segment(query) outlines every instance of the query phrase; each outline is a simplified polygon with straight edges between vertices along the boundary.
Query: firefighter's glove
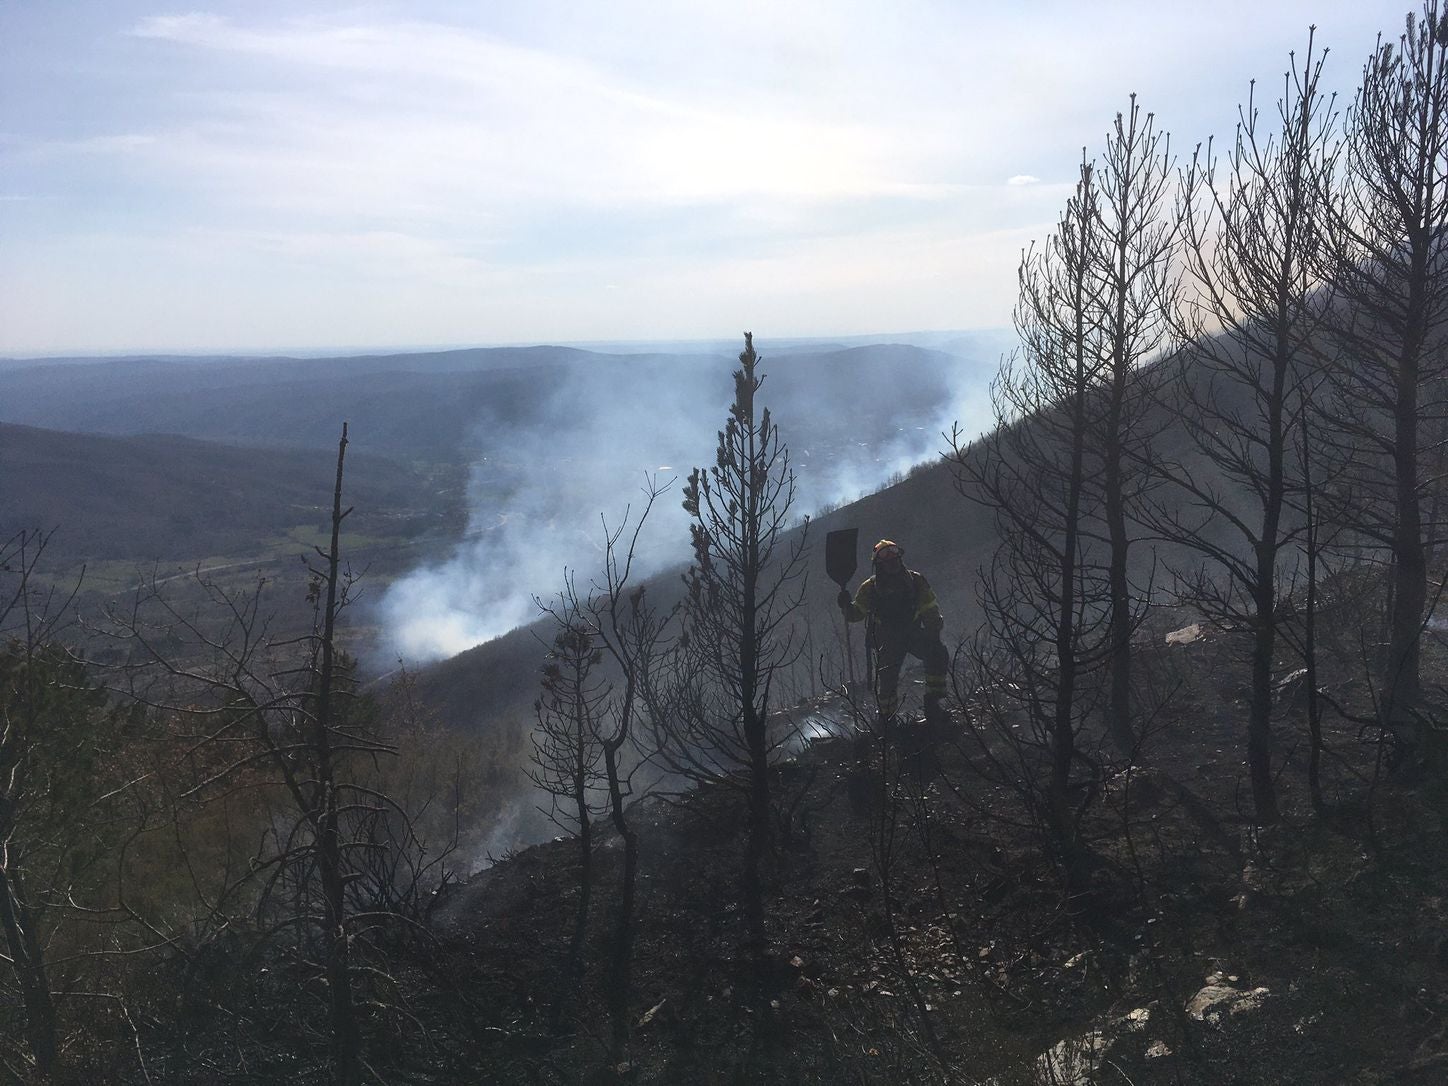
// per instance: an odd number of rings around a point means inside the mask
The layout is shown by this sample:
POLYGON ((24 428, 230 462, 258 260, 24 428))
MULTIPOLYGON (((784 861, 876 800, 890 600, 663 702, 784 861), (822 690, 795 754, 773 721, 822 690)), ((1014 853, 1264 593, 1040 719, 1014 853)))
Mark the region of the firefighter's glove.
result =
POLYGON ((837 597, 837 605, 843 610, 850 608, 852 605, 852 599, 850 593, 845 589, 841 589, 837 597))
POLYGON ((933 635, 939 635, 943 629, 945 622, 942 614, 936 612, 923 617, 923 627, 927 633, 933 635))

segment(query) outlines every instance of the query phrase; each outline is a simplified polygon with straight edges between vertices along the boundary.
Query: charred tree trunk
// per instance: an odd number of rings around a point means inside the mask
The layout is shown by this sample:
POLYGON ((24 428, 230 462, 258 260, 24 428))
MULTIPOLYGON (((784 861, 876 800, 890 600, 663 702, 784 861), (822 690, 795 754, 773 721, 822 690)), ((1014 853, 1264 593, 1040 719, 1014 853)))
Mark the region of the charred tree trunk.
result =
POLYGON ((1279 816, 1271 764, 1272 668, 1276 627, 1270 616, 1270 609, 1275 603, 1275 590, 1270 578, 1263 583, 1256 600, 1258 613, 1253 622, 1247 745, 1249 772, 1255 815, 1259 824, 1268 825, 1275 823, 1279 816), (1263 618, 1264 608, 1270 617, 1263 618))
POLYGON ((634 920, 638 862, 638 835, 626 818, 616 749, 605 746, 605 763, 609 789, 611 820, 623 843, 623 871, 609 967, 608 1006, 611 1023, 612 1054, 615 1060, 620 1059, 628 1037, 629 1007, 632 990, 632 957, 634 937, 634 920))
MULTIPOLYGON (((1394 424, 1395 440, 1393 462, 1396 515, 1392 545, 1392 578, 1389 618, 1389 643, 1383 685, 1385 723, 1397 736, 1404 737, 1418 756, 1426 756, 1426 735, 1419 722, 1420 680, 1420 644, 1427 600, 1427 566, 1420 506, 1418 459, 1418 390, 1419 384, 1418 347, 1413 345, 1399 362, 1394 424)), ((1419 306, 1410 305, 1409 314, 1415 313, 1419 306)))
POLYGON ((581 685, 575 688, 573 710, 577 741, 575 756, 573 800, 577 817, 580 872, 579 877, 579 898, 573 934, 568 953, 568 971, 572 976, 581 977, 584 971, 583 951, 591 902, 593 883, 593 828, 588 799, 589 764, 590 714, 584 691, 581 685))
POLYGON ((1315 812, 1321 814, 1326 810, 1321 788, 1320 769, 1324 746, 1318 681, 1317 630, 1319 549, 1319 528, 1315 498, 1312 455, 1309 445, 1309 424, 1304 413, 1301 455, 1303 486, 1303 508, 1305 519, 1305 554, 1307 565, 1307 582, 1304 608, 1302 646, 1305 674, 1309 744, 1308 780, 1311 801, 1315 812))
MULTIPOLYGON (((757 708, 757 660, 754 631, 756 622, 755 587, 752 576, 746 581, 740 658, 741 698, 744 716, 742 724, 749 757, 748 814, 743 885, 743 903, 749 941, 761 982, 765 979, 763 975, 767 945, 762 866, 772 845, 771 808, 767 735, 767 717, 757 708)), ((758 558, 756 553, 749 558, 751 568, 758 570, 758 558)))
POLYGON ((1286 440, 1284 410, 1288 375, 1292 360, 1289 348, 1291 329, 1286 304, 1281 295, 1275 321, 1277 348, 1271 361, 1272 379, 1267 403, 1266 468, 1264 484, 1261 527, 1255 551, 1256 567, 1253 601, 1251 680, 1248 729, 1248 764, 1257 822, 1266 825, 1275 823, 1279 817, 1275 785, 1271 765, 1271 719, 1273 704, 1272 670, 1276 649, 1278 589, 1277 574, 1286 483, 1286 440))
POLYGON ((1128 577, 1129 539, 1127 532, 1122 474, 1123 470, 1120 432, 1125 375, 1122 371, 1113 380, 1111 406, 1107 418, 1105 457, 1105 505, 1109 550, 1108 583, 1110 598, 1110 698, 1108 706, 1109 726, 1114 743, 1123 755, 1132 755, 1136 745, 1132 717, 1131 689, 1131 635, 1133 620, 1128 577))
POLYGON ((359 1086, 361 1079, 361 1038, 353 999, 346 895, 347 877, 342 845, 335 753, 332 745, 334 661, 334 644, 340 570, 340 528, 346 513, 342 508, 343 471, 348 429, 344 422, 339 444, 329 549, 326 556, 326 594, 314 734, 320 807, 316 820, 318 867, 324 896, 324 935, 328 988, 332 1082, 337 1086, 359 1086))
POLYGON ((1419 13, 1409 13, 1397 46, 1380 40, 1365 64, 1347 128, 1347 166, 1340 213, 1333 218, 1329 272, 1342 302, 1333 328, 1335 349, 1351 363, 1337 366, 1338 418, 1348 450, 1356 483, 1354 527, 1380 547, 1389 564, 1386 649, 1378 663, 1379 717, 1383 730, 1394 738, 1402 767, 1418 768, 1442 758, 1421 712, 1420 643, 1428 607, 1427 558, 1437 526, 1424 523, 1425 458, 1431 451, 1422 443, 1442 405, 1429 404, 1427 391, 1448 372, 1448 269, 1443 242, 1448 233, 1448 26, 1439 0, 1424 0, 1419 13))
MULTIPOLYGON (((1091 367, 1087 361, 1088 341, 1083 255, 1090 251, 1094 225, 1084 211, 1063 223, 1063 231, 1072 232, 1077 260, 1069 263, 1065 281, 1070 299, 1069 314, 1071 337, 1065 353, 1070 360, 1069 431, 1070 446, 1059 570, 1060 588, 1055 638, 1057 680, 1052 724, 1050 798, 1052 834, 1065 854, 1064 861, 1072 891, 1079 880, 1079 850, 1076 843, 1075 818, 1069 795, 1070 776, 1076 757, 1076 684, 1080 661, 1078 618, 1082 509, 1086 478, 1085 447, 1088 428, 1088 401, 1091 367)), ((1083 164, 1080 201, 1088 205, 1092 171, 1083 164)))
POLYGON ((47 1079, 56 1071, 58 1052, 56 1013, 49 986, 49 979, 43 949, 35 937, 33 919, 23 899, 23 888, 19 874, 0 864, 0 927, 4 928, 7 947, 20 988, 26 1019, 26 1034, 38 1078, 47 1079))
POLYGON ((1140 613, 1132 595, 1129 567, 1131 537, 1127 521, 1139 511, 1143 475, 1139 467, 1148 456, 1148 435, 1144 433, 1143 363, 1172 342, 1171 311, 1175 305, 1173 260, 1177 233, 1163 212, 1172 167, 1169 137, 1155 129, 1153 114, 1143 114, 1133 94, 1128 111, 1117 114, 1098 175, 1099 247, 1089 263, 1101 330, 1105 404, 1098 439, 1102 454, 1102 512, 1107 550, 1110 650, 1107 725, 1115 746, 1128 759, 1138 754, 1131 637, 1140 613))
POLYGON ((568 973, 575 977, 581 977, 584 971, 584 956, 583 951, 591 903, 593 884, 593 832, 592 821, 585 807, 579 826, 578 838, 580 870, 579 881, 579 899, 575 918, 574 929, 568 952, 568 973))

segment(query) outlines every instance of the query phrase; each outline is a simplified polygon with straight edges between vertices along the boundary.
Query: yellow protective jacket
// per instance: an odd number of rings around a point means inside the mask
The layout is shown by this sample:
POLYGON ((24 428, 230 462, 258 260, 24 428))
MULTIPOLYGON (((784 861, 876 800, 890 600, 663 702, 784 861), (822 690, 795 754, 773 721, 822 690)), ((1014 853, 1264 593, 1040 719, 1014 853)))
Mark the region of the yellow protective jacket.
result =
POLYGON ((924 575, 908 569, 908 585, 900 584, 892 591, 889 581, 882 587, 873 575, 862 583, 849 607, 843 609, 847 621, 853 622, 867 619, 884 631, 905 632, 919 624, 931 633, 938 632, 944 624, 936 596, 924 575))

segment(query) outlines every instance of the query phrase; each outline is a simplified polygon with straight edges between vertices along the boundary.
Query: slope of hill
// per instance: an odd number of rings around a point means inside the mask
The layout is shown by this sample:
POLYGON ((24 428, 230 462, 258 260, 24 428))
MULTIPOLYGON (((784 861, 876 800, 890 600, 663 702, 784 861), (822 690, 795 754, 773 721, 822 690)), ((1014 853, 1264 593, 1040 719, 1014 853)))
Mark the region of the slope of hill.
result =
MULTIPOLYGON (((243 448, 172 435, 120 437, 70 433, 0 423, 0 500, 9 526, 56 529, 49 556, 55 561, 118 560, 192 560, 207 556, 253 557, 293 526, 321 526, 328 516, 336 459, 320 452, 243 448)), ((365 452, 350 452, 347 479, 349 501, 358 507, 352 530, 366 534, 412 534, 439 530, 456 517, 457 481, 439 477, 435 470, 411 466, 365 452)))
MULTIPOLYGON (((1092 785, 1080 813, 1094 863, 1080 891, 1065 893, 1022 801, 1029 759, 1013 760, 1012 724, 982 713, 928 736, 907 727, 872 745, 828 739, 778 767, 776 788, 792 822, 770 875, 768 980, 749 975, 737 885, 742 809, 723 787, 702 789, 678 803, 637 803, 631 817, 644 839, 644 913, 636 943, 640 1008, 629 1081, 864 1081, 1365 1083, 1440 1081, 1444 1064, 1443 963, 1442 787, 1384 778, 1366 692, 1342 680, 1361 664, 1352 635, 1337 639, 1321 672, 1350 715, 1329 716, 1323 796, 1308 798, 1305 698, 1291 696, 1300 661, 1284 647, 1274 760, 1285 823, 1259 828, 1243 801, 1243 644, 1231 632, 1170 646, 1162 634, 1194 617, 1165 606, 1132 648, 1169 690, 1133 759, 1092 785), (741 995, 752 982, 767 986, 768 1001, 752 1005, 741 995)), ((510 1023, 488 1067, 500 1081, 599 1058, 588 1029, 601 1021, 606 972, 596 964, 586 993, 560 965, 579 890, 576 841, 561 839, 525 850, 476 879, 447 910, 443 949, 461 989, 488 993, 483 1019, 510 1023), (544 1041, 548 1001, 577 1010, 583 1027, 565 1042, 544 1041), (507 964, 521 998, 507 993, 497 962, 507 964)), ((841 710, 816 680, 842 672, 833 586, 820 569, 822 536, 833 527, 860 527, 863 544, 886 534, 906 544, 907 563, 928 573, 950 618, 949 637, 970 633, 980 616, 973 585, 998 542, 989 515, 957 493, 949 467, 937 463, 812 524, 811 593, 796 617, 806 651, 774 703, 822 717, 841 710)), ((521 630, 426 671, 419 689, 457 725, 523 729, 543 651, 542 630, 521 630)), ((1162 427, 1160 445, 1208 485, 1214 474, 1161 404, 1150 424, 1162 427)), ((594 917, 611 915, 620 869, 618 840, 599 844, 594 917)), ((1371 621, 1352 609, 1371 606, 1345 592, 1321 618, 1325 627, 1362 633, 1371 621)), ((1140 583, 1155 560, 1190 569, 1188 554, 1142 540, 1136 557, 1140 583)), ((654 579, 648 591, 662 604, 678 595, 677 572, 654 579)), ((593 920, 596 949, 613 937, 605 919, 593 920)), ((1440 644, 1433 649, 1435 682, 1447 672, 1440 644)))
MULTIPOLYGON (((546 631, 526 628, 424 671, 411 695, 456 728, 512 732, 476 760, 498 818, 486 849, 506 859, 456 891, 442 885, 425 911, 436 940, 400 941, 385 983, 407 999, 404 1027, 368 1044, 380 1076, 417 1081, 905 1081, 1254 1083, 1435 1082, 1446 1061, 1443 1042, 1444 819, 1437 791, 1363 772, 1376 755, 1355 720, 1330 720, 1323 808, 1307 797, 1304 745, 1284 738, 1275 752, 1286 824, 1261 830, 1241 804, 1241 654, 1231 635, 1167 646, 1160 624, 1142 630, 1135 646, 1173 686, 1136 759, 1093 777, 1079 815, 1092 866, 1070 893, 1034 827, 1011 723, 977 712, 933 731, 895 723, 887 735, 824 739, 774 768, 781 815, 765 905, 771 954, 756 962, 744 946, 738 880, 740 809, 723 786, 630 808, 642 841, 626 1063, 602 1042, 623 849, 611 830, 599 828, 591 914, 579 927, 580 965, 564 964, 580 888, 577 841, 518 847, 557 829, 521 822, 534 798, 507 789, 507 762, 524 756, 546 631)), ((156 548, 144 524, 174 520, 188 547, 224 546, 227 532, 263 531, 279 517, 319 528, 333 465, 328 453, 241 449, 170 436, 100 437, 0 426, 6 509, 90 510, 119 524, 119 537, 90 536, 88 546, 156 548)), ((860 529, 862 554, 875 537, 896 537, 940 593, 953 641, 977 625, 976 575, 998 542, 989 516, 958 493, 950 467, 937 462, 811 523, 810 587, 796 618, 802 659, 777 685, 775 704, 850 728, 858 719, 833 690, 844 672, 841 627, 821 561, 823 536, 836 526, 860 529)), ((285 955, 260 968, 249 953, 211 975, 180 1047, 201 1066, 242 1039, 260 1078, 281 1076, 318 1037, 277 1020, 274 983, 285 955)), ((889 379, 920 353, 826 351, 836 387, 783 365, 769 387, 787 400, 815 397, 817 433, 850 428, 882 387, 900 418, 931 407, 931 389, 889 379)), ((374 528, 426 506, 436 480, 427 470, 360 454, 351 459, 349 491, 374 528)), ((162 1016, 146 1015, 118 1035, 152 1053, 176 1042, 162 1016)), ((680 591, 676 569, 651 580, 649 595, 664 606, 680 591)), ((1326 667, 1349 674, 1356 645, 1347 637, 1326 667)), ((1282 733, 1302 726, 1302 706, 1282 698, 1282 733)), ((157 1005, 173 1005, 177 988, 168 973, 157 1005)), ((1166 444, 1186 459, 1191 449, 1169 430, 1166 444)), ((1343 604, 1325 622, 1351 626, 1343 604)))
MULTIPOLYGON (((815 519, 807 530, 808 589, 803 604, 791 618, 797 642, 803 650, 794 666, 777 677, 773 705, 780 707, 818 695, 850 673, 847 642, 854 656, 854 674, 864 677, 867 665, 858 627, 849 643, 835 603, 837 588, 824 573, 824 538, 839 527, 859 529, 860 564, 851 588, 868 574, 868 548, 876 539, 891 538, 904 545, 907 565, 924 573, 937 593, 947 622, 944 638, 954 648, 977 632, 985 618, 979 595, 980 573, 990 565, 1000 542, 991 512, 961 493, 953 466, 940 458, 916 467, 903 479, 815 519)), ((540 621, 420 671, 417 690, 442 718, 463 729, 506 734, 519 750, 533 724, 531 706, 537 694, 536 677, 552 632, 540 621)), ((1132 550, 1133 577, 1137 586, 1151 586, 1159 602, 1170 599, 1169 568, 1189 572, 1201 560, 1178 545, 1143 541, 1132 550)), ((842 428, 881 381, 868 356, 845 351, 830 356, 849 375, 826 393, 842 428)), ((1168 402, 1156 405, 1144 428, 1158 432, 1157 447, 1194 472, 1203 484, 1217 477, 1216 470, 1191 444, 1168 402)), ((648 594, 659 607, 670 607, 681 595, 680 567, 649 579, 648 594)), ((1159 362, 1153 375, 1160 380, 1191 364, 1189 357, 1172 357, 1159 362)), ((534 825, 519 841, 537 840, 548 831, 534 825)), ((1223 517, 1221 544, 1234 545, 1223 517)), ((771 372, 765 387, 783 398, 771 372)), ((785 442, 793 447, 794 436, 781 425, 785 442)))
MULTIPOLYGON (((833 674, 842 676, 847 667, 843 657, 844 632, 835 601, 837 587, 824 575, 822 542, 829 531, 847 527, 859 528, 861 544, 860 569, 853 584, 868 574, 868 547, 876 538, 891 537, 905 545, 907 564, 927 574, 947 617, 947 639, 957 638, 974 629, 981 617, 975 582, 977 569, 988 561, 996 545, 995 528, 988 515, 956 493, 951 469, 942 463, 924 466, 897 483, 815 519, 809 526, 808 593, 794 623, 808 637, 810 651, 790 675, 779 704, 818 692, 820 655, 833 674)), ((443 718, 465 728, 528 727, 536 688, 531 678, 537 671, 549 633, 541 621, 419 671, 419 691, 443 718)), ((656 575, 647 582, 649 597, 662 608, 670 605, 681 595, 680 568, 656 575)), ((853 641, 857 668, 864 668, 858 629, 853 641)))
MULTIPOLYGON (((968 725, 940 739, 896 733, 887 762, 879 745, 827 739, 804 751, 774 782, 795 821, 770 870, 767 909, 773 968, 760 983, 745 952, 738 884, 743 815, 729 788, 706 789, 677 803, 641 802, 630 813, 641 843, 641 902, 634 956, 633 1034, 628 1075, 594 1081, 1076 1084, 1111 1083, 1270 1086, 1440 1082, 1445 1061, 1442 1024, 1444 829, 1435 793, 1384 784, 1374 831, 1355 804, 1364 786, 1338 763, 1327 772, 1334 817, 1318 819, 1307 804, 1302 750, 1283 752, 1287 825, 1258 833, 1233 799, 1242 768, 1221 753, 1238 741, 1234 702, 1246 677, 1239 656, 1223 641, 1168 648, 1157 639, 1141 650, 1170 665, 1180 683, 1146 764, 1101 797, 1082 826, 1100 861, 1088 889, 1068 905, 1050 861, 1019 817, 1018 797, 989 777, 990 728, 968 725)), ((457 1066, 491 1081, 522 1083, 602 1064, 610 939, 621 877, 620 842, 606 826, 596 848, 586 976, 566 972, 567 945, 579 899, 578 843, 563 837, 517 853, 465 886, 440 912, 439 937, 449 982, 477 1003, 434 1020, 470 1045, 457 1066), (564 1034, 549 1024, 572 1012, 580 1025, 564 1034)), ((1354 728, 1340 721, 1329 740, 1335 750, 1351 750, 1354 728)))

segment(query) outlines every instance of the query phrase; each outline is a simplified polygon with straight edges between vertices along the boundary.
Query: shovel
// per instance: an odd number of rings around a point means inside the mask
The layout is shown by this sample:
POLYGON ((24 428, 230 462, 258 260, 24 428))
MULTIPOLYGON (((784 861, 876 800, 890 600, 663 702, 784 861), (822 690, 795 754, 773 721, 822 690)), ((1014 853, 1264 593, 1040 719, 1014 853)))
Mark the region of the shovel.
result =
MULTIPOLYGON (((825 557, 828 576, 844 590, 848 590, 848 584, 857 569, 858 528, 848 528, 827 533, 825 544, 825 557)), ((850 623, 846 621, 845 626, 849 681, 852 689, 855 681, 850 631, 850 623)))

